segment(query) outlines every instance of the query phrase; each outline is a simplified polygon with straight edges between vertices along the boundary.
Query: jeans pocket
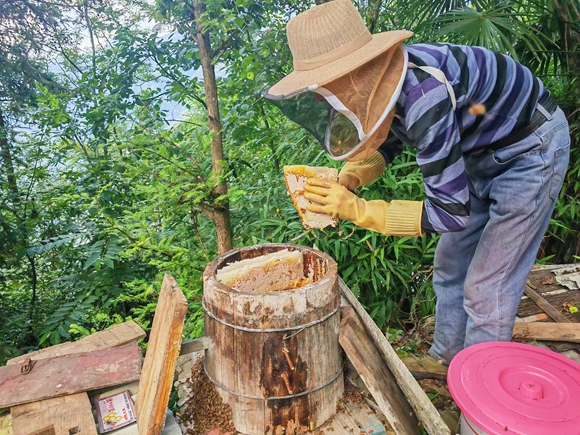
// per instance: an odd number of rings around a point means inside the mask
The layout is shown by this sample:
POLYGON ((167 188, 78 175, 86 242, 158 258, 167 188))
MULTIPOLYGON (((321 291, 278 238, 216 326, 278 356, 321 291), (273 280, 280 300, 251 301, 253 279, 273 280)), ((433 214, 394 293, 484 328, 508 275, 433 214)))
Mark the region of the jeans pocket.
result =
POLYGON ((542 145, 542 139, 536 135, 532 134, 518 142, 497 150, 493 152, 493 159, 496 164, 501 165, 505 165, 517 159, 525 157, 533 154, 537 154, 541 153, 542 145))
POLYGON ((553 174, 551 179, 549 195, 554 202, 557 198, 562 187, 569 161, 570 145, 568 142, 568 145, 555 149, 555 154, 553 168, 553 174))
POLYGON ((534 154, 540 154, 547 148, 546 144, 550 144, 553 140, 557 144, 562 142, 561 136, 568 133, 567 129, 568 125, 565 114, 559 108, 552 114, 552 118, 543 123, 536 131, 520 141, 495 151, 493 157, 496 164, 501 165, 505 165, 517 159, 534 154))

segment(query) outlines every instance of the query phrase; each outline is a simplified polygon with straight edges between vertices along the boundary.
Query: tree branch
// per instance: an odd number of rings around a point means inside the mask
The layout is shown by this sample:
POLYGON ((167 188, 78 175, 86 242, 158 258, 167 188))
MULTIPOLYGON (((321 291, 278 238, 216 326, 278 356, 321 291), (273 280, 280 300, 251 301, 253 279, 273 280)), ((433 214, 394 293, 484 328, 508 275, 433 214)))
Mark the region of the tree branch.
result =
POLYGON ((179 169, 190 175, 196 179, 199 182, 205 181, 200 176, 195 174, 187 169, 186 169, 174 162, 170 159, 157 152, 150 149, 144 148, 142 149, 153 154, 173 165, 179 169))
POLYGON ((84 16, 89 34, 91 44, 92 48, 92 57, 93 71, 97 72, 96 71, 96 51, 93 33, 88 12, 88 0, 84 0, 84 16))
POLYGON ((382 0, 376 0, 376 3, 372 20, 370 25, 369 28, 370 33, 374 33, 376 25, 378 20, 380 9, 382 5, 382 0))
POLYGON ((197 222, 197 211, 195 210, 190 210, 189 214, 192 220, 192 224, 197 237, 200 243, 200 245, 206 256, 208 256, 208 253, 198 229, 197 222))
POLYGON ((29 262, 31 269, 31 280, 32 290, 31 303, 29 313, 30 328, 32 333, 34 323, 34 317, 36 305, 37 293, 37 284, 38 280, 37 277, 37 273, 33 256, 27 254, 26 256, 29 262))
POLYGON ((151 58, 156 64, 163 72, 166 76, 170 78, 185 90, 189 91, 191 92, 190 96, 197 101, 203 106, 205 110, 207 110, 207 106, 204 100, 195 94, 192 89, 187 86, 178 78, 171 72, 161 65, 157 58, 156 54, 151 53, 151 58))

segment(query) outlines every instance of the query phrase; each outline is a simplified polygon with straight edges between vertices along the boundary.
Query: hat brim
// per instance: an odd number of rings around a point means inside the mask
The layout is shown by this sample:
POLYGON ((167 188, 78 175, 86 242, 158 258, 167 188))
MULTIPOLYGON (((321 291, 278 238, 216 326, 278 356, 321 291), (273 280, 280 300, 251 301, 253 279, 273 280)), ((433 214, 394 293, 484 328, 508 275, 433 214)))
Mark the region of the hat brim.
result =
POLYGON ((365 45, 343 57, 320 67, 309 70, 301 71, 293 71, 268 89, 266 93, 266 98, 277 99, 283 99, 302 92, 315 85, 321 86, 352 71, 381 54, 412 36, 413 32, 402 30, 395 30, 372 35, 372 39, 365 45))

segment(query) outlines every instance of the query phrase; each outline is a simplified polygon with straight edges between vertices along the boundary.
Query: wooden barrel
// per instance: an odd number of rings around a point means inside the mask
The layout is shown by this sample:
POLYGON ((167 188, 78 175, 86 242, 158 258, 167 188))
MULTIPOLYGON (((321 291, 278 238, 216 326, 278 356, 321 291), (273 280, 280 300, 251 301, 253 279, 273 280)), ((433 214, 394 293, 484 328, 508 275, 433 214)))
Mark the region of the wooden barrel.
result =
POLYGON ((204 362, 206 373, 227 404, 231 405, 234 424, 239 432, 247 434, 269 434, 276 435, 300 433, 317 428, 333 415, 344 390, 342 355, 338 342, 340 297, 338 288, 336 263, 331 257, 319 251, 301 246, 278 244, 266 244, 231 251, 209 263, 204 273, 205 336, 210 340, 204 362), (303 254, 305 274, 314 280, 311 284, 296 289, 267 293, 243 293, 224 285, 216 280, 216 271, 230 263, 276 252, 283 249, 298 250, 303 254))

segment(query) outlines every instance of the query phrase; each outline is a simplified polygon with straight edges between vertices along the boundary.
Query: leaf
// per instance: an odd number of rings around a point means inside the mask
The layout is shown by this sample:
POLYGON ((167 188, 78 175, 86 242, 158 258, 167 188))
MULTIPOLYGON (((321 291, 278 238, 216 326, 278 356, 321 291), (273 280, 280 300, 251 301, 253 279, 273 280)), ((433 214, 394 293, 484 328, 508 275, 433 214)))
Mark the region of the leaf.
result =
POLYGON ((107 268, 114 269, 114 263, 112 259, 108 257, 104 257, 106 258, 103 258, 103 262, 107 268))
POLYGON ((357 265, 358 264, 354 263, 350 265, 349 265, 345 271, 342 274, 343 279, 348 279, 353 272, 357 266, 357 265))
POLYGON ((59 325, 58 329, 57 330, 61 337, 67 338, 68 336, 68 332, 64 329, 63 325, 59 325))
POLYGON ((53 345, 59 344, 61 340, 60 339, 61 337, 58 331, 54 330, 50 335, 50 343, 53 345))
POLYGON ((51 335, 52 334, 52 330, 47 332, 42 335, 39 341, 39 345, 43 345, 46 341, 51 335))
POLYGON ((100 251, 96 251, 98 252, 93 252, 86 261, 84 265, 83 264, 83 269, 87 269, 94 264, 95 264, 96 261, 100 259, 101 253, 100 251))
POLYGON ((542 39, 544 38, 535 28, 524 23, 510 5, 500 6, 490 4, 489 9, 479 10, 468 7, 451 11, 442 15, 435 20, 439 28, 436 36, 451 38, 454 42, 468 45, 481 46, 504 53, 508 53, 518 61, 518 55, 514 47, 517 40, 524 42, 533 52, 546 50, 542 39))

